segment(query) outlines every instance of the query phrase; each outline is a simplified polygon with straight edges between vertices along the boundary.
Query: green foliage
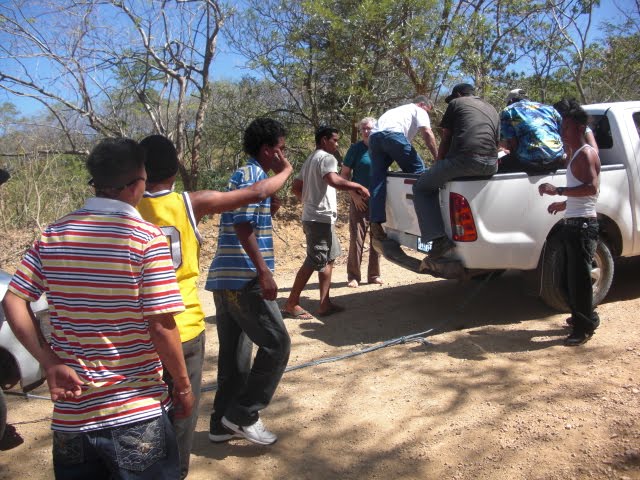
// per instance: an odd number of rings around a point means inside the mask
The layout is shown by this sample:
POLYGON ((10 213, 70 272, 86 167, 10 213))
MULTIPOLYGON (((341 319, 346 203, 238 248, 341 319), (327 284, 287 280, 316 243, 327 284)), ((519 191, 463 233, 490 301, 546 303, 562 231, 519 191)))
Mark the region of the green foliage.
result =
MULTIPOLYGON (((341 151, 357 138, 356 122, 364 116, 376 116, 418 94, 430 95, 437 103, 431 118, 435 126, 446 107, 441 100, 455 83, 466 80, 475 84, 479 94, 501 110, 507 90, 524 87, 532 98, 549 103, 566 96, 591 102, 640 98, 640 12, 626 12, 626 21, 608 25, 597 42, 589 30, 595 0, 244 0, 235 9, 220 2, 77 2, 63 0, 42 11, 25 0, 0 1, 0 32, 6 41, 0 49, 0 89, 39 96, 51 109, 36 118, 23 118, 11 104, 0 104, 0 152, 30 164, 35 178, 46 173, 54 157, 25 152, 83 151, 93 139, 89 134, 130 136, 137 139, 153 132, 165 134, 175 142, 182 160, 181 178, 188 188, 224 188, 229 175, 247 158, 242 149, 242 132, 253 118, 265 115, 280 119, 288 128, 288 157, 297 168, 313 148, 313 129, 328 123, 342 130, 341 151), (215 51, 217 28, 224 26, 229 46, 244 57, 256 78, 210 82, 207 52, 215 51), (40 78, 28 68, 35 55, 52 70, 48 78, 40 78), (10 79, 10 71, 28 73, 25 77, 10 79)), ((50 215, 29 206, 29 214, 18 221, 29 223, 50 215)), ((63 172, 70 178, 82 177, 81 172, 63 172)), ((10 222, 19 217, 12 210, 10 222)))
POLYGON ((281 121, 287 127, 287 155, 294 168, 300 166, 313 147, 313 128, 285 107, 290 99, 276 83, 269 81, 246 78, 237 82, 219 81, 211 84, 212 100, 206 115, 202 165, 198 185, 198 189, 216 189, 225 188, 229 177, 246 159, 242 144, 243 132, 252 120, 258 117, 267 116, 281 121))
POLYGON ((230 177, 233 172, 232 170, 227 171, 219 170, 206 170, 201 173, 199 181, 199 189, 206 190, 213 190, 222 191, 226 190, 230 177))
POLYGON ((84 166, 84 158, 66 155, 38 155, 13 158, 4 165, 11 172, 11 179, 0 188, 0 221, 4 229, 11 228, 42 228, 47 224, 82 205, 85 199, 90 193, 87 183, 88 176, 84 166))
POLYGON ((640 99, 640 33, 627 33, 614 30, 608 32, 602 45, 592 45, 591 50, 591 60, 588 64, 588 69, 585 75, 585 87, 590 99, 598 101, 615 101, 627 99, 640 99))

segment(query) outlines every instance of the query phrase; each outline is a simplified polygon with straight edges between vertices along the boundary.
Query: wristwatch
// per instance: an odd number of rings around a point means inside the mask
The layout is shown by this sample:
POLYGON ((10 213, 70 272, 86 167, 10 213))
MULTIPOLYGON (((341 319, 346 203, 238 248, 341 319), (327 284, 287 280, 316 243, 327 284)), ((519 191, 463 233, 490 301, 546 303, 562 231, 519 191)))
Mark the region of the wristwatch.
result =
POLYGON ((556 190, 557 195, 563 196, 565 191, 565 188, 567 187, 557 187, 556 190))

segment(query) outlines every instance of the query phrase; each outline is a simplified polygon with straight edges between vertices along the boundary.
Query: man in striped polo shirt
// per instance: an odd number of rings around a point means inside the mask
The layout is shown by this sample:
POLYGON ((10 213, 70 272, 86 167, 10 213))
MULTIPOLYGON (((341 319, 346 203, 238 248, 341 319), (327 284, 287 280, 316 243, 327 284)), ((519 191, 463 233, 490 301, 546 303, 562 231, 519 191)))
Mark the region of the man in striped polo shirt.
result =
MULTIPOLYGON (((275 194, 284 184, 292 171, 290 164, 282 157, 274 159, 285 163, 274 167, 279 173, 245 188, 224 192, 206 190, 178 193, 173 191, 179 164, 177 152, 172 142, 162 135, 150 135, 139 143, 146 151, 147 190, 137 207, 144 219, 159 226, 168 239, 178 282, 186 310, 175 317, 181 337, 183 352, 195 399, 195 405, 191 417, 173 421, 179 445, 182 479, 188 475, 189 461, 198 414, 205 344, 205 316, 198 297, 196 284, 199 273, 199 258, 201 239, 197 226, 204 216, 220 213, 263 200, 275 194)), ((219 418, 210 426, 210 439, 215 442, 229 440, 233 436, 222 427, 219 418)), ((243 335, 243 345, 250 349, 252 344, 243 335)))
POLYGON ((194 402, 173 314, 184 310, 165 236, 157 227, 143 220, 135 209, 145 189, 144 150, 131 139, 106 139, 94 148, 86 162, 97 197, 88 199, 83 207, 48 226, 27 253, 12 280, 3 303, 10 324, 17 337, 44 367, 54 407, 52 420, 54 469, 56 478, 77 479, 113 477, 131 479, 179 479, 179 459, 176 438, 166 411, 174 404, 176 417, 190 415, 194 402), (53 330, 51 344, 47 344, 31 319, 29 302, 37 299, 45 291, 49 302, 53 330), (163 365, 170 373, 174 383, 171 397, 162 379, 163 365))
MULTIPOLYGON (((222 441, 225 436, 215 428, 219 423, 228 430, 226 437, 237 434, 256 444, 269 445, 277 440, 276 435, 265 429, 258 412, 269 404, 287 365, 290 349, 290 339, 276 301, 277 286, 273 277, 274 263, 271 216, 272 206, 270 197, 261 201, 221 214, 217 252, 210 268, 205 288, 213 293, 216 309, 216 322, 219 341, 218 370, 218 386, 215 397, 209 437, 212 441, 222 441), (240 348, 243 333, 258 347, 251 371, 246 375, 237 367, 250 361, 251 350, 240 348)), ((234 172, 228 184, 228 191, 246 188, 267 177, 266 171, 276 170, 286 161, 284 155, 286 130, 282 124, 269 118, 258 118, 251 123, 244 132, 243 142, 244 150, 250 157, 246 164, 234 172)))

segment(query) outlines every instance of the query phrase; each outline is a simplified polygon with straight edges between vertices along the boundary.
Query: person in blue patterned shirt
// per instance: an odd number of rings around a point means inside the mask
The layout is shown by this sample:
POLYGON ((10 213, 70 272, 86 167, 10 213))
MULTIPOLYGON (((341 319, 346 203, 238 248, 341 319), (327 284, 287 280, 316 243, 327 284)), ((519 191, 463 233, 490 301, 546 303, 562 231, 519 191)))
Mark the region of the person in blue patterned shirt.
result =
POLYGON ((525 171, 529 173, 542 173, 556 170, 564 166, 564 153, 560 130, 562 119, 559 113, 551 106, 529 100, 524 90, 520 89, 511 90, 506 98, 507 106, 501 113, 500 122, 500 146, 509 152, 500 159, 499 172, 525 171))
MULTIPOLYGON (((217 387, 210 423, 209 440, 219 442, 242 436, 255 444, 268 445, 277 441, 277 436, 266 429, 258 413, 270 403, 288 362, 290 350, 290 339, 276 301, 278 287, 273 277, 274 265, 271 198, 265 198, 261 201, 221 214, 217 251, 209 271, 205 289, 213 292, 216 309, 216 323, 219 340, 217 387), (243 367, 251 362, 251 348, 247 348, 245 337, 259 347, 250 371, 243 367)), ((267 118, 257 118, 244 131, 243 148, 250 157, 246 164, 234 172, 228 184, 229 191, 250 186, 267 177, 266 171, 272 170, 278 175, 290 176, 292 169, 284 154, 286 130, 280 122, 267 118)))

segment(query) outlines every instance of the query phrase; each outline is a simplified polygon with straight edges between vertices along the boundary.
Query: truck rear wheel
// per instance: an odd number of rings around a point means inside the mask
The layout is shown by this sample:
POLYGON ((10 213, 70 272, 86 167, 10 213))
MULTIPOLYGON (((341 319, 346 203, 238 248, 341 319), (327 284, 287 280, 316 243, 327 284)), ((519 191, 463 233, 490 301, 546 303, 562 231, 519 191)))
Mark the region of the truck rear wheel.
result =
MULTIPOLYGON (((551 237, 546 244, 541 267, 542 271, 540 277, 540 298, 550 307, 563 312, 568 312, 569 308, 564 286, 566 277, 564 255, 563 248, 560 241, 557 237, 551 237)), ((591 273, 593 290, 593 298, 594 306, 602 302, 610 289, 614 272, 614 263, 609 247, 601 238, 596 248, 593 260, 591 273)))

